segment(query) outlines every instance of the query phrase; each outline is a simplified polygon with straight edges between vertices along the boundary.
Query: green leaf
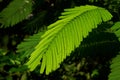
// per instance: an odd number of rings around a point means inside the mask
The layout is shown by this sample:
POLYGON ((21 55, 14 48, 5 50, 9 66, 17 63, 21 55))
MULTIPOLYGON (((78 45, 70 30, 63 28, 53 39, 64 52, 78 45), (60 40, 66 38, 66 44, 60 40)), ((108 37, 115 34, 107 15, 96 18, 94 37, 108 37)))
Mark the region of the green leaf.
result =
POLYGON ((20 80, 27 80, 27 73, 23 73, 25 74, 22 74, 22 76, 20 80))
POLYGON ((12 26, 20 22, 28 17, 32 11, 32 0, 13 0, 0 14, 0 19, 1 17, 0 22, 1 24, 2 22, 2 26, 0 27, 7 27, 12 26))
POLYGON ((98 27, 96 26, 102 22, 102 21, 106 21, 110 20, 112 16, 108 11, 103 8, 98 7, 94 6, 87 5, 85 6, 77 7, 69 9, 65 9, 65 10, 66 11, 61 14, 63 15, 58 18, 61 19, 52 24, 48 26, 48 30, 41 36, 41 40, 37 45, 35 48, 35 51, 33 51, 28 62, 26 63, 32 72, 39 64, 41 64, 40 73, 43 73, 45 69, 46 74, 48 74, 53 71, 59 68, 61 62, 68 56, 69 56, 72 51, 74 51, 75 48, 79 47, 79 46, 83 40, 84 37, 85 39, 92 30, 93 29, 98 27))
POLYGON ((119 29, 120 29, 120 22, 116 22, 111 28, 112 31, 114 32, 119 29))
MULTIPOLYGON (((119 80, 120 78, 119 74, 120 76, 120 54, 119 54, 112 60, 112 64, 110 65, 111 71, 111 72, 108 77, 109 79, 110 80, 119 80)), ((116 22, 110 29, 118 38, 119 42, 120 40, 120 22, 116 22)))
POLYGON ((111 72, 108 77, 109 79, 107 80, 119 80, 120 78, 120 55, 117 55, 112 61, 112 63, 110 67, 111 68, 111 72))
POLYGON ((120 22, 116 22, 110 29, 112 32, 113 33, 117 36, 119 41, 120 41, 120 22))
POLYGON ((24 39, 24 42, 20 43, 17 47, 18 51, 17 49, 17 52, 21 53, 20 59, 24 59, 25 57, 29 57, 30 54, 34 51, 34 47, 38 44, 41 39, 41 35, 45 32, 43 31, 42 31, 38 33, 33 35, 34 36, 30 36, 29 38, 24 39), (23 55, 23 53, 24 53, 24 54, 23 55))

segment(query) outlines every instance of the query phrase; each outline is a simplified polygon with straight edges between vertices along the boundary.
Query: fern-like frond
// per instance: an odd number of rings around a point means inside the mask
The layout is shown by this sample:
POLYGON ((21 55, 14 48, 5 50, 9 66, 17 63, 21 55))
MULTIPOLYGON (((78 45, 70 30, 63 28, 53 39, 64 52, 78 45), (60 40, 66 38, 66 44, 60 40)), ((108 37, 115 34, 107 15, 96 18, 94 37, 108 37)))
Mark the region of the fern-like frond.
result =
POLYGON ((107 80, 119 80, 120 78, 120 54, 116 56, 112 61, 112 63, 110 67, 111 69, 111 73, 109 75, 109 79, 107 80))
POLYGON ((34 34, 34 35, 29 37, 29 38, 24 39, 24 42, 23 42, 17 46, 17 50, 18 48, 17 52, 21 53, 21 57, 20 55, 21 59, 22 59, 26 57, 30 57, 28 56, 34 51, 34 47, 39 43, 41 36, 42 34, 43 36, 44 31, 43 31, 41 32, 40 32, 36 34, 34 34), (23 55, 23 53, 24 53, 24 54, 23 55))
MULTIPOLYGON (((108 77, 109 77, 109 80, 119 80, 120 78, 120 54, 116 56, 112 61, 112 63, 110 67, 111 68, 111 72, 108 77)), ((120 22, 116 22, 110 29, 111 32, 112 30, 112 34, 113 33, 117 36, 119 41, 120 41, 120 22)))
POLYGON ((12 26, 27 18, 32 11, 32 0, 13 0, 0 14, 0 19, 1 17, 0 22, 1 24, 2 22, 2 26, 0 26, 3 27, 3 26, 6 27, 12 26))
POLYGON ((120 22, 116 22, 110 29, 110 30, 112 33, 116 33, 115 34, 118 38, 119 42, 120 40, 120 22))
POLYGON ((33 51, 30 57, 30 60, 26 63, 32 72, 39 64, 41 64, 40 73, 43 73, 46 68, 46 74, 48 74, 52 71, 56 70, 60 65, 60 63, 67 57, 65 56, 69 56, 72 51, 76 48, 79 47, 80 44, 83 39, 84 38, 88 35, 91 30, 92 32, 92 29, 97 27, 97 25, 104 21, 110 20, 112 16, 108 11, 103 8, 98 7, 94 6, 87 5, 85 6, 77 7, 70 9, 66 9, 64 10, 66 11, 61 14, 63 15, 58 18, 61 19, 52 24, 48 26, 48 30, 46 31, 44 35, 42 35, 41 40, 37 46, 35 47, 35 51, 33 51))

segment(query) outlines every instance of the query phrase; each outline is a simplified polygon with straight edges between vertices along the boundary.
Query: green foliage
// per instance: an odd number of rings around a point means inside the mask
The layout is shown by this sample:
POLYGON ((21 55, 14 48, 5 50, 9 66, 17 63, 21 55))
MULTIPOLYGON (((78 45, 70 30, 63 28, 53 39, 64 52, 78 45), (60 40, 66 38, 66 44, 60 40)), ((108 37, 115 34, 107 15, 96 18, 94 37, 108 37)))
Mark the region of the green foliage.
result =
POLYGON ((92 30, 92 29, 97 27, 97 24, 99 24, 103 21, 105 21, 110 20, 112 16, 111 15, 108 11, 104 9, 99 7, 86 5, 86 6, 77 7, 70 9, 65 9, 65 12, 62 13, 62 16, 58 17, 62 20, 59 20, 49 26, 48 25, 48 29, 45 33, 41 38, 41 40, 37 46, 35 47, 35 51, 33 51, 30 57, 30 59, 27 63, 27 64, 31 71, 32 71, 41 63, 40 73, 43 73, 46 68, 46 74, 48 74, 52 71, 56 70, 59 66, 62 61, 67 57, 65 56, 69 56, 72 51, 76 48, 79 47, 80 44, 84 37, 85 38, 92 30))
POLYGON ((120 9, 119 11, 120 0, 0 0, 0 59, 0 80, 10 80, 37 79, 39 78, 43 80, 59 79, 60 80, 62 79, 67 80, 67 79, 72 80, 100 80, 104 79, 107 80, 109 77, 109 80, 119 80, 119 74, 120 70, 119 59, 120 55, 118 53, 120 50, 120 22, 116 22, 120 20, 120 9), (111 19, 112 15, 113 15, 112 21, 107 21, 111 19), (95 5, 93 6, 87 5, 85 4, 90 4, 95 5), (112 64, 109 64, 112 57, 112 64), (96 7, 100 5, 102 7, 96 7), (80 6, 82 5, 86 5, 87 6, 80 6), (109 65, 111 66, 109 70, 109 65), (60 16, 61 11, 62 15, 60 16), (63 9, 65 9, 63 13, 63 9), (79 6, 81 7, 74 7, 79 6))
MULTIPOLYGON (((0 59, 1 57, 0 62, 0 80, 13 80, 12 76, 10 75, 16 75, 12 73, 10 67, 13 66, 15 67, 11 67, 14 68, 16 67, 14 66, 21 65, 21 63, 18 59, 17 56, 16 56, 12 54, 14 52, 11 51, 10 53, 8 50, 0 49, 0 59), (4 78, 4 76, 5 76, 5 77, 4 78)), ((16 72, 17 75, 21 75, 20 74, 16 72)), ((14 70, 17 71, 17 70, 18 69, 14 70)))
POLYGON ((98 2, 98 0, 88 0, 91 2, 98 2))
POLYGON ((42 34, 45 32, 43 31, 41 32, 40 32, 36 34, 34 34, 34 35, 29 37, 29 38, 24 39, 24 42, 23 42, 16 47, 18 48, 17 52, 21 53, 20 58, 23 59, 26 57, 28 58, 30 54, 34 51, 34 47, 38 44, 41 39, 40 39, 42 34), (23 55, 23 53, 24 53, 24 54, 23 55))
POLYGON ((32 11, 32 1, 30 0, 14 0, 6 7, 8 8, 5 8, 0 14, 0 19, 1 17, 0 22, 1 24, 2 22, 2 26, 0 27, 7 27, 12 26, 24 20, 25 19, 27 19, 32 11))
POLYGON ((119 42, 120 40, 120 22, 116 22, 111 28, 110 30, 114 33, 115 33, 115 34, 118 38, 119 42))
POLYGON ((119 74, 120 76, 120 55, 117 55, 112 61, 112 63, 110 67, 111 69, 111 73, 109 75, 109 80, 119 80, 120 78, 119 74))
MULTIPOLYGON (((120 55, 118 54, 112 61, 112 63, 110 67, 111 69, 111 73, 109 75, 109 80, 119 80, 120 76, 119 77, 120 73, 120 55)), ((119 42, 120 40, 120 22, 116 22, 111 28, 110 30, 114 33, 115 33, 115 34, 118 38, 119 42)))

